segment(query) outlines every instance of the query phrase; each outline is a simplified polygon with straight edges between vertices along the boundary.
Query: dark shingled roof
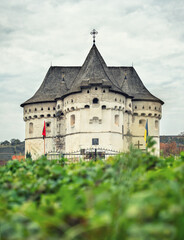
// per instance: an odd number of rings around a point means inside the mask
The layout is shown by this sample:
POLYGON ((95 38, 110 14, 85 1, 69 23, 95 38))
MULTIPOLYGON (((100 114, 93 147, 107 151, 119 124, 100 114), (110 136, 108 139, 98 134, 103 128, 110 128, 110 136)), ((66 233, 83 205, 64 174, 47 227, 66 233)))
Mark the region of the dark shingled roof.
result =
POLYGON ((151 94, 146 88, 139 77, 137 73, 133 67, 108 67, 102 57, 97 48, 94 43, 82 67, 50 67, 45 77, 43 82, 38 90, 33 97, 28 100, 21 105, 22 107, 27 104, 46 102, 54 101, 58 98, 62 98, 68 95, 73 93, 80 92, 82 88, 85 88, 92 85, 99 85, 103 87, 108 87, 110 91, 117 92, 122 94, 128 97, 132 97, 134 101, 135 100, 139 100, 154 101, 159 102, 163 105, 163 101, 162 101, 151 94))

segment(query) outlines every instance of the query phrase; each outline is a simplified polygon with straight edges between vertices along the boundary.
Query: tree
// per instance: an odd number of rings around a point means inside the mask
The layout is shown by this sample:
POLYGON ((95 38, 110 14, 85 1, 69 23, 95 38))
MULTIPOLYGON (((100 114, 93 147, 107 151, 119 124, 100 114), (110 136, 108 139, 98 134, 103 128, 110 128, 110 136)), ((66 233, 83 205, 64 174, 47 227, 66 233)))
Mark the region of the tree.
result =
POLYGON ((21 143, 22 142, 18 139, 12 139, 10 140, 11 144, 12 146, 13 144, 13 146, 21 143))
POLYGON ((11 144, 10 143, 8 140, 7 140, 6 140, 0 144, 6 146, 11 144))

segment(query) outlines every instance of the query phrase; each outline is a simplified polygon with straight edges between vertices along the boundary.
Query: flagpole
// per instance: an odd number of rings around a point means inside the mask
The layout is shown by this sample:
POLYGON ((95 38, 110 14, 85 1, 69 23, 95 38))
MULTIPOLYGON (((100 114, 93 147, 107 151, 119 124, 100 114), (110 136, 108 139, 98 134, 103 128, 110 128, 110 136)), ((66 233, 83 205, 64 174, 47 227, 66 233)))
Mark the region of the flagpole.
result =
POLYGON ((44 138, 44 156, 45 154, 45 136, 44 138))

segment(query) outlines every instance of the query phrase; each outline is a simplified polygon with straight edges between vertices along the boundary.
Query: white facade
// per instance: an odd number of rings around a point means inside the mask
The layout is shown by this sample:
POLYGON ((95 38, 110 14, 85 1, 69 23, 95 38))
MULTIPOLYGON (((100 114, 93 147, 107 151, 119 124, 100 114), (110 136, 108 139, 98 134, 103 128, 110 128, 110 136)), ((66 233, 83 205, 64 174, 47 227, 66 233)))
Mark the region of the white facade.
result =
POLYGON ((26 124, 25 143, 25 151, 31 153, 34 159, 43 154, 44 148, 44 142, 42 136, 42 131, 45 120, 46 124, 46 152, 53 152, 57 151, 65 153, 76 152, 82 149, 87 149, 93 147, 92 143, 92 139, 97 138, 100 144, 95 146, 104 149, 108 149, 114 151, 127 151, 131 144, 137 146, 139 140, 141 150, 145 148, 144 134, 146 121, 148 118, 149 135, 154 137, 157 143, 156 150, 159 155, 159 121, 161 118, 161 104, 157 102, 141 101, 133 101, 120 94, 113 93, 106 89, 99 87, 91 87, 90 89, 85 89, 80 93, 69 95, 61 101, 39 104, 29 104, 24 107, 24 119, 26 124), (58 111, 62 111, 62 116, 56 117, 58 111), (98 99, 98 103, 93 103, 94 99, 98 99))
POLYGON ((51 67, 48 72, 40 88, 33 97, 21 105, 24 109, 25 133, 25 153, 30 152, 34 160, 44 154, 44 141, 42 137, 42 132, 45 120, 46 124, 46 132, 45 147, 46 153, 53 152, 65 153, 78 152, 82 149, 98 148, 105 152, 112 152, 127 151, 131 144, 142 149, 146 148, 144 139, 144 135, 146 122, 148 119, 148 126, 149 136, 153 136, 156 141, 156 154, 159 154, 159 122, 161 118, 162 106, 163 102, 149 93, 138 76, 133 67, 107 67, 95 45, 94 44, 82 67, 51 67))

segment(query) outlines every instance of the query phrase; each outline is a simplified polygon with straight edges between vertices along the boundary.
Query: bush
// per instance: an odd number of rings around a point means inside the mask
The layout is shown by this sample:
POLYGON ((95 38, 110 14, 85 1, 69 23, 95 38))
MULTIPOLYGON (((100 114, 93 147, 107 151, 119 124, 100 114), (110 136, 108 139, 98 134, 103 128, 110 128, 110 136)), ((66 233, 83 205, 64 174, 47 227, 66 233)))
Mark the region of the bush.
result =
POLYGON ((139 150, 132 149, 129 153, 118 155, 105 161, 93 161, 67 165, 63 163, 63 159, 60 161, 48 161, 44 156, 36 161, 26 160, 26 162, 11 161, 5 166, 0 168, 0 214, 1 240, 18 239, 51 240, 64 239, 69 240, 73 239, 78 240, 89 239, 122 240, 156 240, 160 239, 165 240, 184 240, 184 232, 183 228, 184 218, 183 214, 184 208, 184 193, 183 189, 184 175, 184 152, 179 157, 159 158, 152 155, 148 152, 144 153, 139 150))

